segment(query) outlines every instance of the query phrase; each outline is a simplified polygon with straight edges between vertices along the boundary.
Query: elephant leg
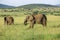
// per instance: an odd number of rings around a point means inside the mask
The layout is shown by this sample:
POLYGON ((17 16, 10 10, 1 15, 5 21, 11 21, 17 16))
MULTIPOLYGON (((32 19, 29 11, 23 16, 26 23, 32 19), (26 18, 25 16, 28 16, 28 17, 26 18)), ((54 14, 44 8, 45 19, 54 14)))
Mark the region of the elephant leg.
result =
POLYGON ((6 20, 5 24, 7 25, 8 24, 6 20))
POLYGON ((9 20, 9 25, 13 24, 12 20, 9 20))
POLYGON ((30 23, 30 27, 28 28, 33 28, 34 26, 34 21, 31 21, 30 23))
POLYGON ((8 21, 4 20, 4 24, 7 24, 7 22, 8 21))
POLYGON ((4 24, 6 24, 6 21, 4 21, 4 24))
POLYGON ((10 21, 9 20, 8 25, 14 24, 10 21))
POLYGON ((14 24, 14 21, 12 21, 12 24, 14 24))
POLYGON ((46 21, 44 17, 43 22, 44 23, 42 23, 45 28, 46 26, 46 21))
POLYGON ((11 24, 14 24, 14 19, 12 19, 11 22, 11 24))
POLYGON ((9 23, 11 22, 7 21, 7 25, 11 24, 9 23))
POLYGON ((9 21, 7 21, 7 25, 11 25, 11 22, 9 21))
POLYGON ((14 23, 15 22, 10 23, 13 25, 14 23))

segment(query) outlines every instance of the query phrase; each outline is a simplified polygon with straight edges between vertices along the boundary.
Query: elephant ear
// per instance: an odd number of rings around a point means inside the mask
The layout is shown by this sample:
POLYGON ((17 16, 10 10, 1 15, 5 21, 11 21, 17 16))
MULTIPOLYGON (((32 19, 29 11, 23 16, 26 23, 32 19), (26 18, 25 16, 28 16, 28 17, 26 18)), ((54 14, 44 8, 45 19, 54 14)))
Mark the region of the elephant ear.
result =
POLYGON ((33 20, 33 16, 31 15, 30 14, 29 20, 32 21, 33 20))

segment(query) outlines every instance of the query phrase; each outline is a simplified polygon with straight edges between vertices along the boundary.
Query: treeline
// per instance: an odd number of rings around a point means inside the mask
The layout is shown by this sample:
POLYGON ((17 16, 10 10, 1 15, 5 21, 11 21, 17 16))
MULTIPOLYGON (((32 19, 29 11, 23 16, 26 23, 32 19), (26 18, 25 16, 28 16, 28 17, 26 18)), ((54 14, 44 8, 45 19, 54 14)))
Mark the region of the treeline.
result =
POLYGON ((39 13, 47 14, 56 15, 60 15, 60 7, 43 7, 39 8, 35 8, 33 9, 27 8, 29 9, 21 8, 16 8, 4 9, 0 9, 0 12, 20 12, 18 13, 23 12, 26 16, 26 14, 39 13))

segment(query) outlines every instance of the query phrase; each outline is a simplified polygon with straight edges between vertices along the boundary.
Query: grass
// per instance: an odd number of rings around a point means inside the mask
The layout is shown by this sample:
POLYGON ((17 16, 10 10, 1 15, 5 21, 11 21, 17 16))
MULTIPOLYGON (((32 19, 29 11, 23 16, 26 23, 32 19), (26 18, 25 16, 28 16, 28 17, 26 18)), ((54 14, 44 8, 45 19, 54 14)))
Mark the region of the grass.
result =
POLYGON ((35 24, 34 28, 32 29, 26 29, 30 26, 29 25, 25 26, 23 23, 25 16, 13 16, 14 18, 14 22, 15 20, 14 25, 4 25, 4 21, 3 18, 5 17, 0 17, 0 40, 60 40, 60 16, 56 16, 50 15, 51 16, 47 15, 47 21, 48 19, 47 23, 47 27, 44 27, 40 24, 35 24))

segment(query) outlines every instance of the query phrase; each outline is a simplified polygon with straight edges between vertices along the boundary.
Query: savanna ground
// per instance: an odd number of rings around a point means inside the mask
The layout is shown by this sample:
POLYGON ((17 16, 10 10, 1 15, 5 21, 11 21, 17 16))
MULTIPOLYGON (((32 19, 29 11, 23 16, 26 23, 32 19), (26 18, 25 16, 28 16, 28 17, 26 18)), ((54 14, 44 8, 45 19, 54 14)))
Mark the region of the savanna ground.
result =
MULTIPOLYGON (((30 26, 29 25, 25 26, 23 23, 26 15, 21 15, 19 16, 13 16, 14 18, 14 25, 4 25, 4 17, 1 16, 0 18, 0 40, 60 40, 60 16, 49 15, 45 15, 47 16, 47 25, 48 26, 44 27, 40 24, 35 24, 34 28, 32 29, 26 29, 30 26)), ((9 13, 4 13, 7 14, 9 13)), ((13 13, 12 15, 14 15, 13 13)), ((19 15, 18 13, 17 15, 19 15)), ((1 12, 0 14, 1 15, 1 12)), ((3 13, 2 12, 2 14, 3 14, 3 13)))

